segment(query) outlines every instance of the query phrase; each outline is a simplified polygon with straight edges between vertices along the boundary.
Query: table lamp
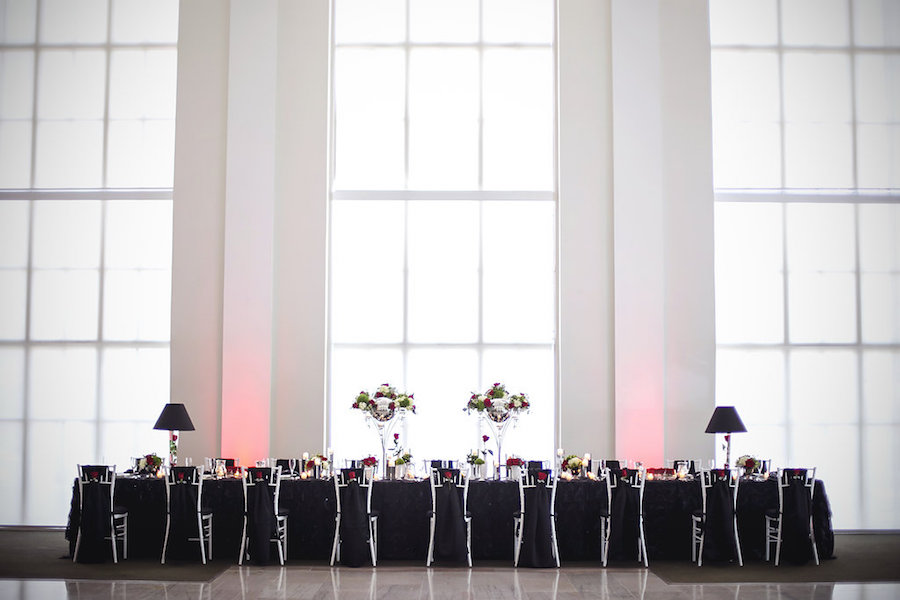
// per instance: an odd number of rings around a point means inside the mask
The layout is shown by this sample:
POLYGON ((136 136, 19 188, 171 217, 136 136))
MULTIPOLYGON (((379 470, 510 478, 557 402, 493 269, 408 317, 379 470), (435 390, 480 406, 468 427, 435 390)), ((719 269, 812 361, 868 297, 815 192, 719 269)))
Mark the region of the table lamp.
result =
POLYGON ((717 406, 705 430, 706 433, 725 433, 726 449, 726 457, 725 468, 728 468, 730 464, 730 443, 731 433, 738 432, 746 432, 747 430, 734 406, 717 406))
POLYGON ((167 403, 163 409, 153 428, 156 430, 168 430, 169 434, 170 466, 177 466, 177 451, 178 431, 193 431, 195 428, 184 405, 180 403, 167 403))

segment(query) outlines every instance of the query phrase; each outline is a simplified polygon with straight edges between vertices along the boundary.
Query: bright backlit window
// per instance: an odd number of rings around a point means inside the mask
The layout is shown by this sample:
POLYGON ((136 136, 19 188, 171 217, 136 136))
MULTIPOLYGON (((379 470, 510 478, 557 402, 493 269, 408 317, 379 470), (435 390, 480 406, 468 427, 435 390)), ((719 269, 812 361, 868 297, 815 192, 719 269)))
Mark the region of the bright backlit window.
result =
POLYGON ((865 0, 714 0, 710 1, 716 192, 716 265, 717 403, 736 405, 750 432, 734 436, 735 451, 772 459, 780 466, 815 466, 828 487, 836 529, 897 529, 900 525, 900 481, 891 463, 900 452, 900 193, 900 16, 896 3, 865 0))
POLYGON ((556 335, 554 113, 554 3, 549 0, 511 1, 336 0, 334 24, 334 151, 331 211, 330 322, 331 440, 347 459, 381 451, 375 432, 368 431, 359 413, 348 408, 358 392, 388 382, 416 396, 417 414, 409 418, 402 440, 418 460, 461 457, 479 441, 475 418, 462 412, 470 393, 500 382, 531 397, 534 408, 504 444, 504 451, 550 459, 552 449, 556 335))
POLYGON ((128 468, 131 455, 168 451, 164 434, 151 428, 169 393, 169 330, 176 53, 178 3, 174 0, 146 3, 133 0, 0 0, 0 450, 19 476, 0 481, 0 524, 65 525, 76 463, 115 462, 121 472, 128 468))

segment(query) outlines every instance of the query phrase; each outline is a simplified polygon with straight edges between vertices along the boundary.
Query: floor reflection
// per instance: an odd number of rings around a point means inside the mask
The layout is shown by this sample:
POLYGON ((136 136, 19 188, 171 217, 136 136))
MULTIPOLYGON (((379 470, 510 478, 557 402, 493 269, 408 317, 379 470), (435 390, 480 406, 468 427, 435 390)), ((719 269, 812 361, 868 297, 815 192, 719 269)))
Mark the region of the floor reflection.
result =
POLYGON ((312 566, 266 567, 234 567, 210 582, 89 581, 0 580, 0 599, 39 600, 147 600, 154 599, 179 600, 334 599, 371 600, 387 598, 391 600, 422 599, 434 600, 455 599, 569 600, 585 598, 604 600, 632 599, 751 600, 789 598, 824 600, 875 600, 900 598, 900 583, 877 583, 685 584, 671 585, 644 569, 565 568, 561 569, 463 568, 386 567, 353 569, 312 566))

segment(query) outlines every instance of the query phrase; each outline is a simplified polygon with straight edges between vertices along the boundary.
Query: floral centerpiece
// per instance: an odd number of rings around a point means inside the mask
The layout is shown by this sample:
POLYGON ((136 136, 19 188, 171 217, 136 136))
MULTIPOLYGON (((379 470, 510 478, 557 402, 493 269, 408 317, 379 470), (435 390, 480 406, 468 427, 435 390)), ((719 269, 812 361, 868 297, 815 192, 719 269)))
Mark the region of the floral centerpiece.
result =
POLYGON ((509 394, 504 384, 497 382, 483 393, 472 393, 464 410, 470 414, 476 414, 482 418, 494 435, 497 450, 496 455, 498 460, 497 469, 497 475, 499 478, 499 461, 502 461, 502 446, 505 435, 511 424, 515 424, 519 416, 530 409, 530 402, 525 394, 509 394))
POLYGON ((362 459, 363 467, 369 468, 373 468, 377 466, 379 462, 377 458, 373 456, 367 457, 362 459))
POLYGON ((582 459, 576 455, 572 454, 566 456, 563 460, 561 466, 561 470, 570 472, 573 475, 578 475, 582 467, 583 463, 582 459))
POLYGON ((373 395, 364 390, 357 395, 353 403, 352 408, 364 411, 377 421, 384 422, 394 417, 396 412, 401 409, 415 413, 414 394, 406 394, 398 391, 387 382, 378 387, 373 395))
POLYGON ((750 474, 756 472, 761 466, 761 462, 755 457, 751 455, 741 455, 736 462, 736 466, 743 468, 746 474, 750 474))
POLYGON ((487 391, 482 394, 476 392, 471 394, 465 410, 469 413, 484 413, 494 422, 503 422, 511 416, 527 411, 531 405, 525 393, 509 395, 503 383, 494 383, 487 391))
POLYGON ((151 453, 141 457, 138 466, 138 474, 155 475, 162 464, 162 458, 155 453, 151 453))
MULTIPOLYGON (((351 409, 363 412, 367 418, 368 425, 376 429, 382 448, 382 463, 387 466, 387 441, 391 433, 404 418, 407 412, 416 413, 414 395, 401 392, 387 382, 378 387, 372 396, 364 389, 354 399, 351 409)), ((394 433, 394 441, 396 446, 399 435, 394 433)))
POLYGON ((326 468, 329 462, 329 458, 322 454, 309 454, 310 458, 306 460, 304 465, 304 470, 309 471, 313 471, 317 467, 326 468))

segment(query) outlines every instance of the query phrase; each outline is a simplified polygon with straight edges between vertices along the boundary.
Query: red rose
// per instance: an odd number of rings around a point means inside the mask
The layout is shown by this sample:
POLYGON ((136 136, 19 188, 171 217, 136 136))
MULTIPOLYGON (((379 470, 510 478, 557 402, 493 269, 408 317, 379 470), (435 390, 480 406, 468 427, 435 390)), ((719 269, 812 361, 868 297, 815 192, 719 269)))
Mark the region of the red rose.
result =
POLYGON ((547 478, 547 473, 543 471, 540 471, 537 473, 537 477, 539 481, 545 481, 547 478))
POLYGON ((483 435, 482 437, 484 442, 486 443, 490 438, 488 435, 483 435))
POLYGON ((445 471, 444 474, 445 479, 452 479, 453 475, 451 471, 445 471))
POLYGON ((490 398, 486 398, 484 401, 484 403, 485 407, 489 407, 492 406, 492 401, 490 398))
POLYGON ((394 440, 398 440, 400 435, 399 433, 394 433, 394 440))
POLYGON ((391 410, 395 410, 395 404, 394 402, 390 402, 388 406, 388 409, 391 410))
POLYGON ((348 478, 351 479, 351 480, 356 478, 356 472, 354 471, 350 471, 348 474, 348 478))

